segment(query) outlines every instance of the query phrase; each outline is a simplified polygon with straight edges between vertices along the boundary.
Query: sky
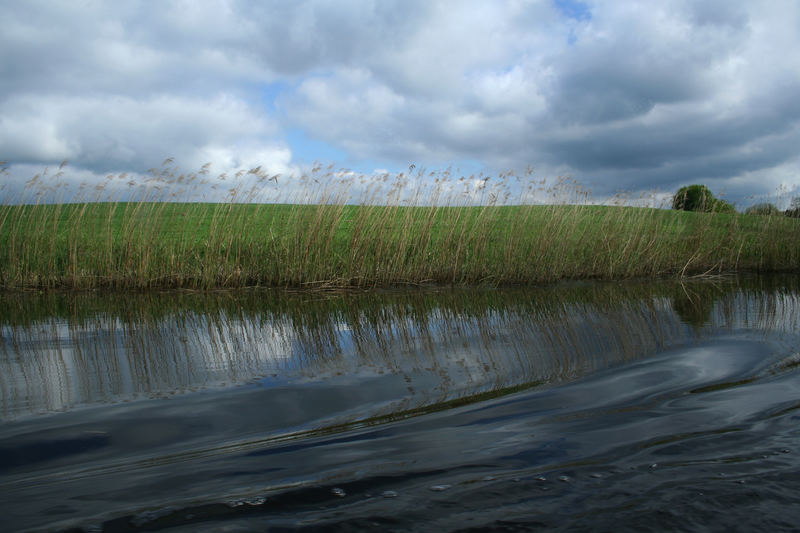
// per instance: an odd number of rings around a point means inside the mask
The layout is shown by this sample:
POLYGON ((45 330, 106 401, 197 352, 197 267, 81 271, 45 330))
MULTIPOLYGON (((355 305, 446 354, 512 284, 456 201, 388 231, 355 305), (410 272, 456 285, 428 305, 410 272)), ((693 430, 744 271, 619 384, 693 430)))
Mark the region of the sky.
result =
POLYGON ((209 176, 255 168, 283 176, 307 174, 316 162, 370 176, 407 171, 408 167, 467 175, 532 169, 538 178, 572 177, 599 199, 618 193, 671 193, 684 184, 702 183, 739 206, 793 192, 800 181, 800 7, 795 0, 732 1, 424 0, 241 1, 237 0, 114 1, 0 0, 0 160, 6 160, 0 202, 16 197, 24 180, 68 160, 61 179, 90 185, 113 173, 137 183, 170 157, 173 166, 193 172, 209 162, 209 176))

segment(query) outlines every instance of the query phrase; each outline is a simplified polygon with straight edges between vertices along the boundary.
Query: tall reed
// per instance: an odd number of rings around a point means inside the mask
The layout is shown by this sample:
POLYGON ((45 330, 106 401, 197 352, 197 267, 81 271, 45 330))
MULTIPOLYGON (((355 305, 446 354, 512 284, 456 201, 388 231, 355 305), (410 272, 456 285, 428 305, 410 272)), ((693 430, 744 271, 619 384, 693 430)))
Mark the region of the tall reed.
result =
POLYGON ((8 199, 0 208, 0 287, 6 289, 55 288, 210 288, 254 286, 322 288, 371 287, 424 284, 489 285, 533 284, 566 279, 618 279, 638 277, 688 276, 747 271, 797 271, 800 267, 800 220, 739 214, 681 212, 654 207, 634 207, 621 200, 594 206, 590 194, 568 179, 549 184, 527 173, 454 177, 450 170, 428 173, 419 170, 395 175, 365 176, 317 166, 309 175, 295 178, 270 175, 258 168, 232 176, 208 177, 208 165, 196 173, 180 174, 167 159, 163 170, 153 170, 145 183, 125 175, 109 176, 106 182, 65 204, 51 184, 59 177, 36 176, 30 181, 26 198, 8 199), (201 202, 205 193, 232 181, 224 202, 201 202), (120 200, 120 190, 128 187, 125 201, 120 200))

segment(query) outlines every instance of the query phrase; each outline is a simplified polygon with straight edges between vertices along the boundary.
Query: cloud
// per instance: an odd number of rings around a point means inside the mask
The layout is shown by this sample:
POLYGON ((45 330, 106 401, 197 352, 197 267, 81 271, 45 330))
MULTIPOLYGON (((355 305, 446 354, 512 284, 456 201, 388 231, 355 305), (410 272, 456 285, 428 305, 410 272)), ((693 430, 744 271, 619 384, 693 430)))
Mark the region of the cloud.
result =
POLYGON ((252 150, 251 145, 259 139, 269 148, 268 140, 276 134, 276 125, 240 100, 224 95, 211 99, 192 98, 164 95, 141 100, 125 96, 63 96, 19 95, 4 102, 0 108, 0 144, 9 161, 58 161, 64 159, 80 162, 82 166, 100 171, 132 170, 141 171, 158 164, 166 157, 174 157, 189 165, 202 164, 204 155, 219 151, 252 150))
POLYGON ((618 190, 673 190, 682 184, 707 181, 742 196, 765 193, 800 169, 795 148, 800 140, 800 33, 800 7, 787 0, 766 5, 719 1, 697 2, 679 0, 650 2, 515 0, 505 2, 412 0, 259 2, 242 0, 99 3, 0 1, 4 24, 0 45, 6 52, 0 64, 0 157, 13 164, 51 165, 68 158, 72 167, 98 173, 128 171, 142 173, 168 156, 190 169, 209 161, 220 170, 262 165, 287 173, 304 168, 307 146, 328 146, 327 154, 345 153, 343 163, 401 170, 413 163, 427 168, 479 164, 492 172, 535 166, 542 174, 571 174, 602 195, 618 190))
MULTIPOLYGON (((439 164, 476 157, 491 168, 535 166, 563 170, 595 182, 605 191, 620 188, 673 188, 686 181, 731 179, 760 170, 765 174, 792 161, 800 109, 794 96, 800 88, 800 70, 794 55, 784 51, 798 49, 796 6, 784 4, 773 10, 720 2, 713 6, 674 2, 643 4, 609 3, 590 4, 591 16, 561 18, 544 3, 533 6, 511 3, 501 9, 465 10, 456 14, 432 8, 426 27, 405 38, 399 47, 387 47, 364 59, 359 69, 339 67, 321 77, 308 77, 285 103, 289 115, 310 132, 367 158, 386 158, 397 161, 433 161, 439 164)), ((763 184, 754 180, 749 187, 756 190, 763 184)))

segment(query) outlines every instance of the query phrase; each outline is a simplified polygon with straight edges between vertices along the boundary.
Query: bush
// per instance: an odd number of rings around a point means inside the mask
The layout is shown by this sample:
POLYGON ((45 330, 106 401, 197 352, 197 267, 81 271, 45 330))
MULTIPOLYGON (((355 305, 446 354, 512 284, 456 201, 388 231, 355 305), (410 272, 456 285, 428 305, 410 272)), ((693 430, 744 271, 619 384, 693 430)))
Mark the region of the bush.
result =
POLYGON ((746 209, 745 213, 751 215, 757 215, 772 216, 781 214, 781 212, 774 204, 770 203, 760 203, 752 206, 746 209))
POLYGON ((678 210, 705 212, 736 213, 733 205, 724 200, 714 198, 713 193, 704 185, 695 184, 683 187, 674 195, 673 199, 672 208, 678 210))
POLYGON ((715 199, 712 206, 712 211, 720 213, 734 214, 736 211, 735 207, 727 201, 720 199, 715 199))

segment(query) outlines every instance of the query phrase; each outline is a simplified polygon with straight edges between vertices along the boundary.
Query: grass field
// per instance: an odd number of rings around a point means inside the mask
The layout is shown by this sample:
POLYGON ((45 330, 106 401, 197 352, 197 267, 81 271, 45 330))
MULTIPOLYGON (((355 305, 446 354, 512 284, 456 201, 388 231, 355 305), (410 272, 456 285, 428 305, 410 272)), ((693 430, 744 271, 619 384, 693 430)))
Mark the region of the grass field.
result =
POLYGON ((426 284, 489 285, 535 284, 566 279, 619 279, 639 277, 687 276, 748 271, 796 271, 800 269, 800 221, 784 217, 689 212, 637 207, 557 204, 545 205, 465 205, 445 202, 432 206, 389 198, 380 204, 373 199, 354 206, 328 194, 322 203, 195 203, 167 201, 91 202, 0 206, 0 287, 7 289, 52 288, 210 288, 256 286, 323 288, 368 287, 426 284))

